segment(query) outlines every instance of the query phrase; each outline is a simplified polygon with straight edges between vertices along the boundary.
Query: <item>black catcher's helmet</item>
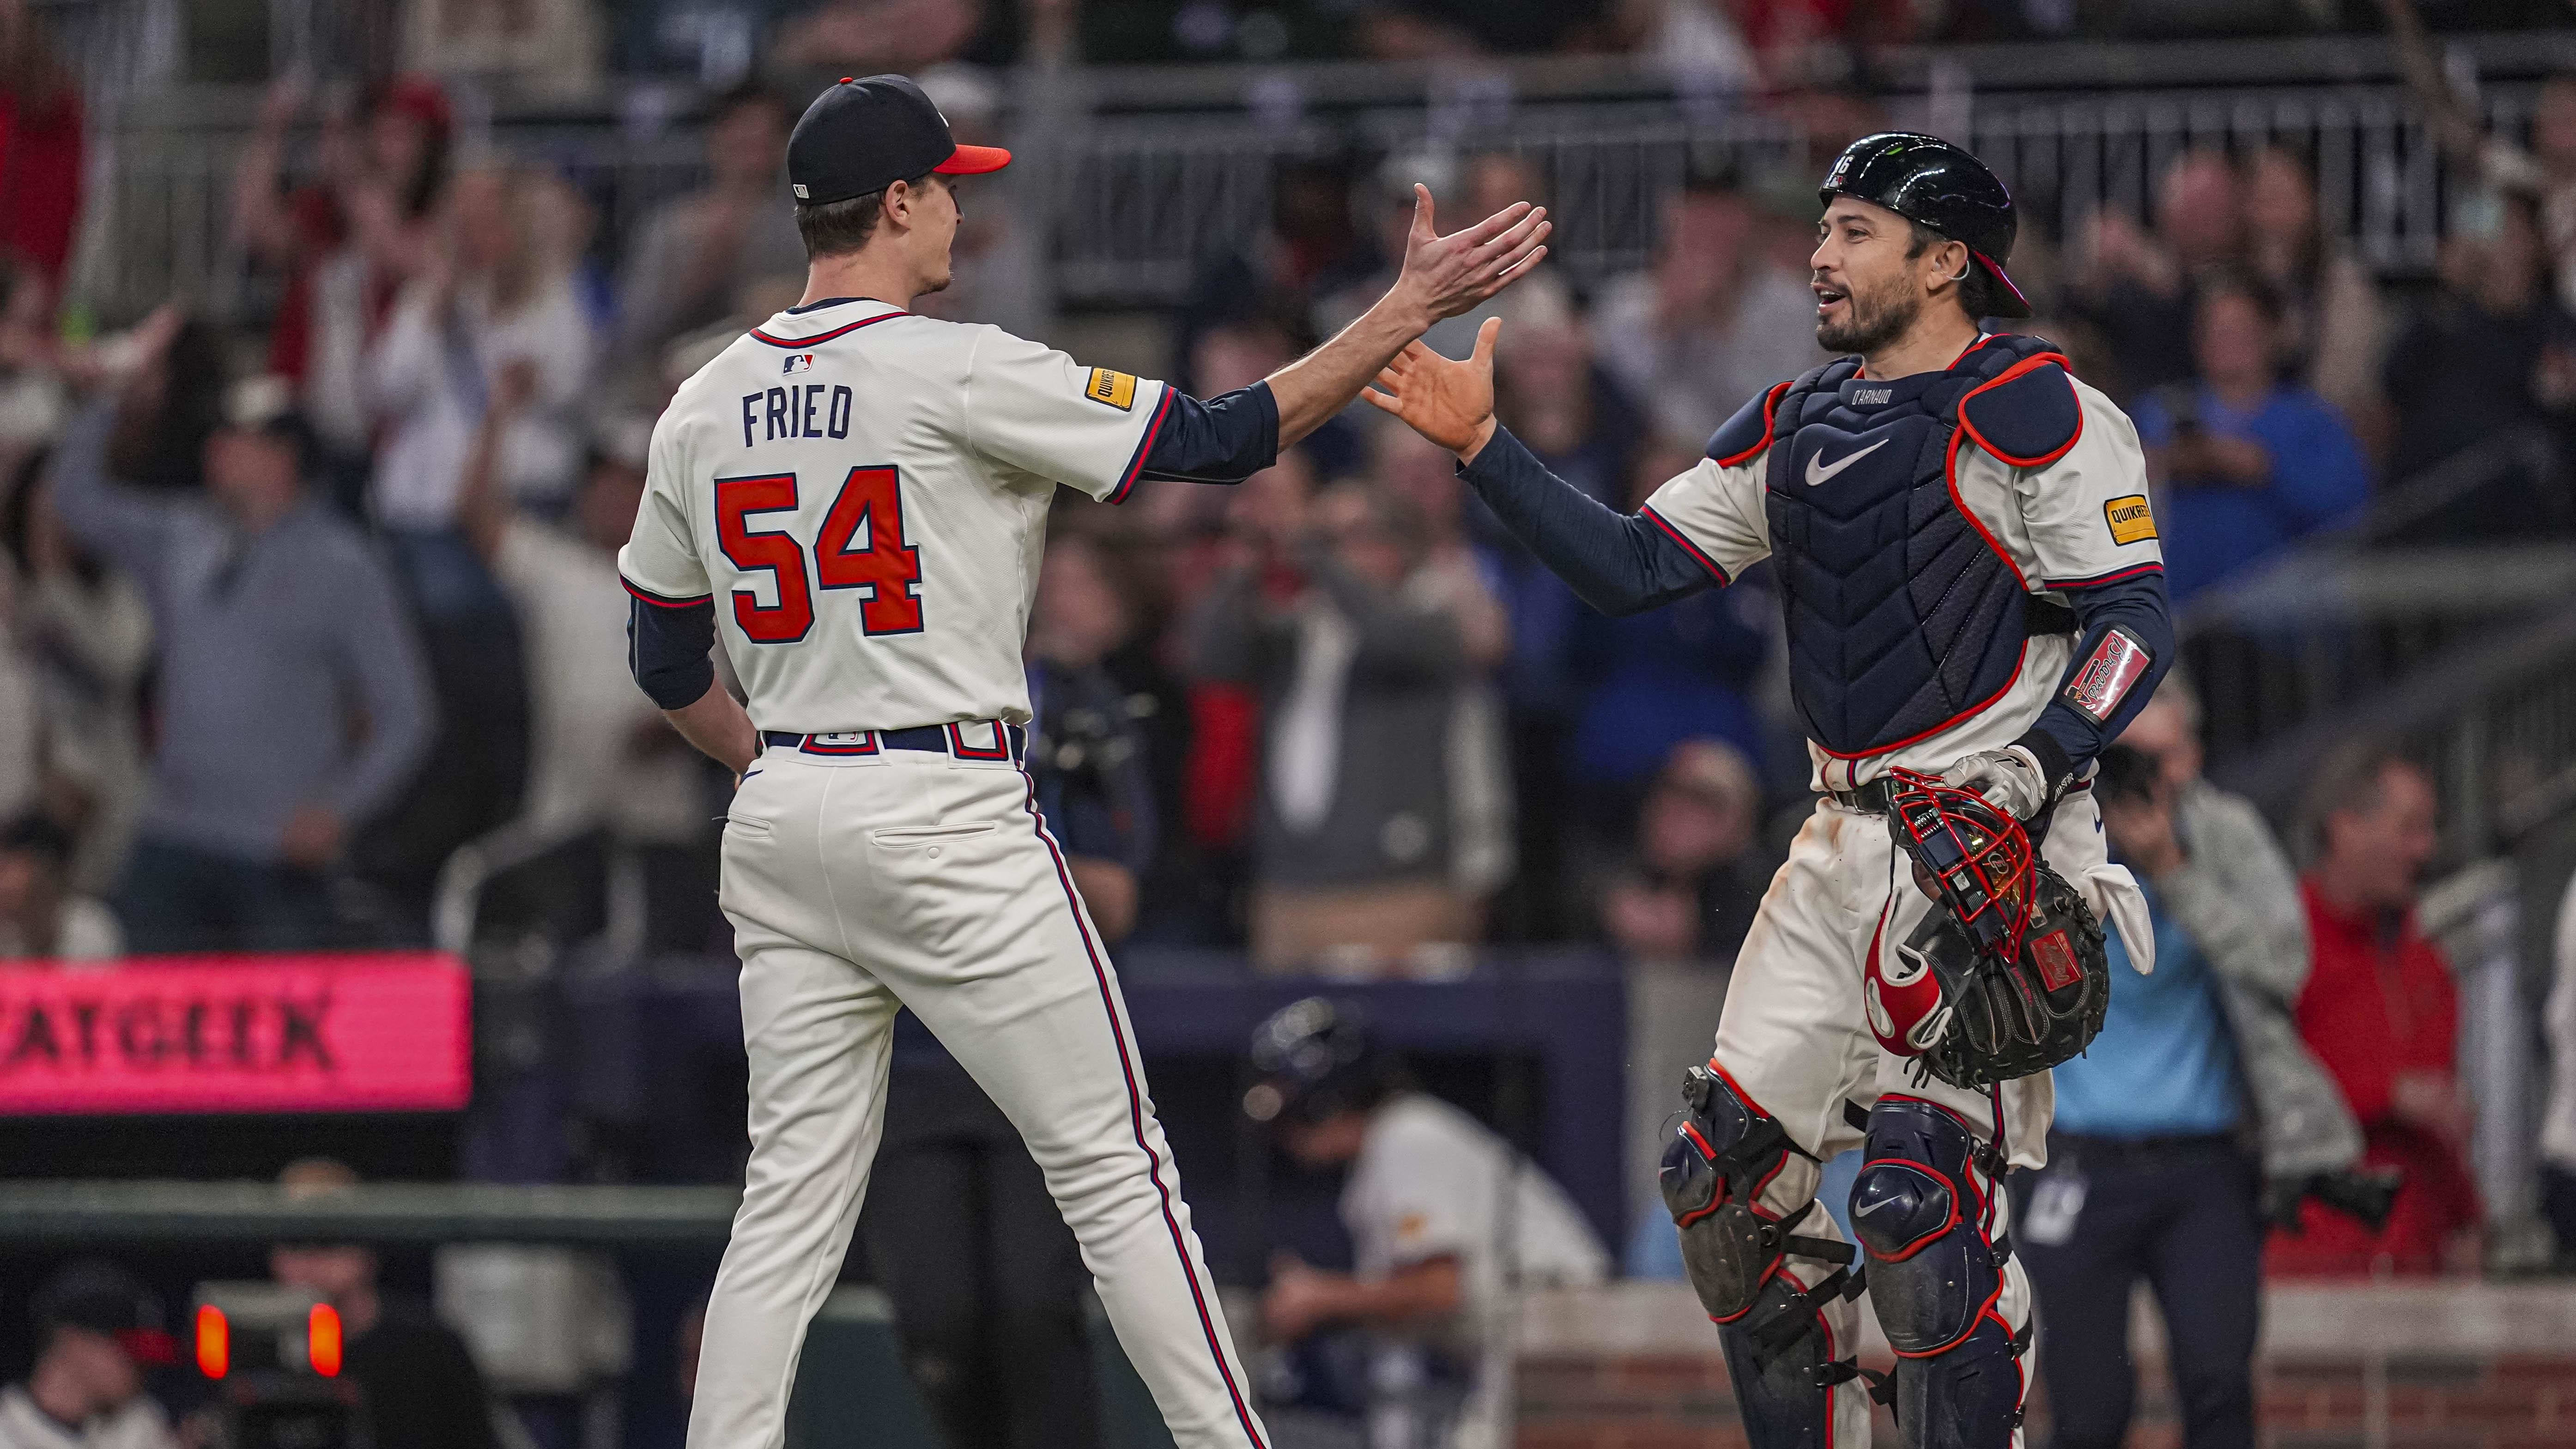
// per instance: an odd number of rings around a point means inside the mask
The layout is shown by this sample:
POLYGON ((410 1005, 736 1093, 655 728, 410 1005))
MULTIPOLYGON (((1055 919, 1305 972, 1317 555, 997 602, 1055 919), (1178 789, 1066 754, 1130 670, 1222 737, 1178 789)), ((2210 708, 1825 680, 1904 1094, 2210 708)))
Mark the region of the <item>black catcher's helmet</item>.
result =
POLYGON ((1256 1121, 1321 1122, 1345 1110, 1367 1110, 1389 1096, 1404 1081, 1400 1062, 1380 1044, 1364 1013, 1355 1006, 1311 996, 1279 1009, 1256 1030, 1250 1048, 1250 1061, 1261 1079, 1245 1094, 1244 1111, 1256 1121))
POLYGON ((2009 259, 2017 232, 2016 212, 2009 191, 1981 161, 1964 148, 1924 133, 1886 132, 1863 137, 1841 152, 1818 192, 1825 203, 1840 194, 1877 204, 1969 247, 1973 259, 1996 283, 1988 311, 1995 316, 2027 317, 2032 308, 2002 268, 2009 259))

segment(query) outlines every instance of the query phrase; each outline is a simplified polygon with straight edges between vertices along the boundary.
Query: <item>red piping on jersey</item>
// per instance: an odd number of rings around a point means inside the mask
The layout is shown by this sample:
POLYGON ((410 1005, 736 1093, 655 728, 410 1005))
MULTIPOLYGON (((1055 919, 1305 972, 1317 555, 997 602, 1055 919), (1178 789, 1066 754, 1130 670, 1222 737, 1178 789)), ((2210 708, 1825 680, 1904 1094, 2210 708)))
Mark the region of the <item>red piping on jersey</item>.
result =
POLYGON ((1999 387, 2043 366, 2057 365, 2068 374, 2071 383, 2072 365, 2062 354, 2040 353, 2018 362, 1997 377, 1972 389, 1961 398, 1956 412, 1960 427, 1982 448, 1997 459, 2016 467, 2042 467, 2057 461, 2075 446, 2083 435, 2083 417, 2079 399, 2077 428, 2064 444, 2045 454, 2025 458, 2006 453, 1985 437, 1968 416, 1967 403, 1984 391, 1999 387))
POLYGON ((2001 687, 1985 699, 1976 702, 1949 718, 1913 736, 1866 751, 1847 753, 1837 751, 1811 740, 1811 747, 1833 759, 1847 761, 1866 760, 1913 745, 1963 723, 1996 703, 2014 687, 2027 660, 2028 641, 2026 638, 2012 673, 2001 687))
POLYGON ((2151 573, 2161 573, 2162 563, 2151 561, 2115 570, 2107 574, 2081 579, 2044 581, 2047 588, 2065 589, 2093 587, 2151 573))
POLYGON ((1731 585, 1731 580, 1726 571, 1668 520, 1650 506, 1639 509, 1642 515, 1712 574, 1721 587, 1731 585))
POLYGON ((1162 1179, 1160 1159, 1148 1144, 1143 1129, 1143 1095, 1109 979, 1060 849, 1048 831, 1036 803, 1035 778, 1022 768, 1028 791, 1024 806, 1031 817, 1036 834, 1048 850, 1094 976, 1124 1075, 1133 1139, 1148 1163, 1149 1178, 1160 1199, 1161 1214, 1174 1246, 1208 1346, 1231 1397, 1236 1415, 1253 1449, 1270 1449, 1255 1428, 1244 1396, 1227 1361, 1223 1341, 1190 1258, 1187 1243, 1172 1209, 1172 1194, 1162 1179))
POLYGON ((1777 403, 1788 388, 1794 384, 1792 380, 1774 385, 1764 397, 1764 434, 1757 444, 1726 457, 1713 459, 1721 467, 1740 465, 1769 448, 1774 440, 1777 403))
POLYGON ((1173 388, 1166 382, 1156 408, 1130 461, 1122 474, 1121 481, 1105 501, 1111 504, 1122 504, 1140 477, 1149 454, 1173 402, 1173 388))
POLYGON ((663 608, 676 609, 689 608, 711 603, 712 593, 689 597, 663 596, 644 589, 621 576, 619 580, 623 588, 631 595, 642 602, 663 608))
POLYGON ((749 332, 748 337, 765 344, 786 349, 796 349, 830 341, 853 331, 893 318, 914 315, 902 310, 896 310, 859 320, 809 337, 785 339, 772 336, 757 328, 749 332))

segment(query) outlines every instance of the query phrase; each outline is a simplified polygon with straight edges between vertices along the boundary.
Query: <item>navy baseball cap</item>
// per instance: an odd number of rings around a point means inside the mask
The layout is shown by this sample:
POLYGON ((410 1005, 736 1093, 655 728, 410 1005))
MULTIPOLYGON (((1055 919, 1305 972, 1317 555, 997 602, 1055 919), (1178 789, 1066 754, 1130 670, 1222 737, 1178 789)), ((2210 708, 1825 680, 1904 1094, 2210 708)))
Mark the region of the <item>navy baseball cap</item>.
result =
POLYGON ((844 78, 815 99, 798 121, 788 142, 787 169, 792 194, 799 204, 820 205, 866 195, 931 172, 953 175, 988 173, 1006 166, 1011 158, 1006 148, 956 145, 946 119, 919 86, 902 75, 886 74, 863 78, 844 78))

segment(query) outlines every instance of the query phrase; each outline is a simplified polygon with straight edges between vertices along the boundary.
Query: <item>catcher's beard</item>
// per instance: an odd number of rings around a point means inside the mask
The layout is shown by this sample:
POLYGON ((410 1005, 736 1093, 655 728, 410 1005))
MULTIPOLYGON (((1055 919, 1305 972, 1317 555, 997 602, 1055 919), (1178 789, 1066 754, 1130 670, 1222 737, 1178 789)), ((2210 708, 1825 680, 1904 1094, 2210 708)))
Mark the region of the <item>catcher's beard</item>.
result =
POLYGON ((1816 330, 1817 343, 1826 351, 1841 354, 1868 354, 1879 350, 1901 338, 1914 325, 1925 301, 1908 272, 1900 271, 1872 288, 1852 290, 1848 295, 1847 320, 1839 326, 1819 321, 1816 330))

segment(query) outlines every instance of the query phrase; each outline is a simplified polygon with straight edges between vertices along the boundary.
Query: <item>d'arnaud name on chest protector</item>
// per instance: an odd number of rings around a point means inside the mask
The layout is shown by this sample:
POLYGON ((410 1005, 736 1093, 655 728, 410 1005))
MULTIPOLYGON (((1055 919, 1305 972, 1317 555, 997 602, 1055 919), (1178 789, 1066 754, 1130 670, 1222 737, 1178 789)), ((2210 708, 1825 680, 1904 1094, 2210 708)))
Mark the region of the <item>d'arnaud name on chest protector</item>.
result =
POLYGON ((2079 405, 2055 347, 2036 338, 1995 334, 1943 371, 1883 382, 1858 377, 1858 359, 1842 358, 1775 389, 1763 400, 1758 442, 1748 417, 1723 427, 1709 450, 1724 463, 1766 454, 1766 511, 1785 616, 1793 695, 1810 738, 1834 756, 1859 757, 1883 753, 1947 728, 1999 698, 2014 681, 2030 634, 2073 632, 2072 612, 2030 594, 2016 568, 1960 502, 1953 480, 1961 452, 1980 446, 2014 466, 2040 466, 2062 455, 2080 430, 2079 405))

